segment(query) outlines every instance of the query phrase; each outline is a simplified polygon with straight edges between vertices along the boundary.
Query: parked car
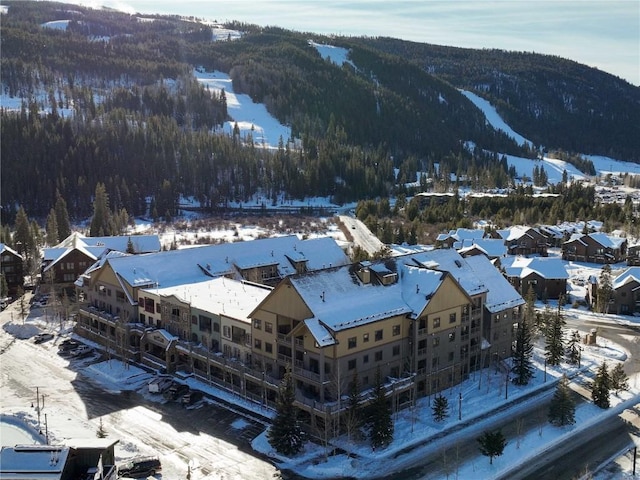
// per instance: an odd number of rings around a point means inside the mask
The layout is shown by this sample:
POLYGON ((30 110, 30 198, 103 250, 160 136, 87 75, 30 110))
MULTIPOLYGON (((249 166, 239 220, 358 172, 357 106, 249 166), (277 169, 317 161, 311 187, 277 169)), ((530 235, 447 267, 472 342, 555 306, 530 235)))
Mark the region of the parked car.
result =
POLYGON ((176 382, 173 382, 167 391, 164 392, 165 398, 170 401, 178 399, 182 397, 190 390, 188 385, 176 382))
POLYGON ((86 345, 81 345, 76 348, 70 351, 70 356, 77 358, 84 358, 92 355, 94 352, 93 348, 90 347, 86 345))
POLYGON ((66 339, 59 345, 58 349, 58 353, 63 356, 68 355, 70 355, 71 351, 72 351, 82 345, 80 342, 72 339, 66 339))
POLYGON ((50 340, 54 338, 54 335, 50 333, 42 333, 34 336, 34 343, 39 344, 50 340))
POLYGON ((148 386, 148 391, 151 393, 163 393, 170 388, 173 382, 172 377, 168 376, 158 376, 149 381, 148 386))
POLYGON ((190 390, 190 391, 184 394, 182 398, 182 404, 186 406, 192 405, 198 402, 202 399, 204 395, 202 391, 198 390, 190 390))
POLYGON ((118 466, 118 477, 141 478, 145 478, 154 475, 162 469, 160 460, 156 457, 135 457, 119 465, 118 466))

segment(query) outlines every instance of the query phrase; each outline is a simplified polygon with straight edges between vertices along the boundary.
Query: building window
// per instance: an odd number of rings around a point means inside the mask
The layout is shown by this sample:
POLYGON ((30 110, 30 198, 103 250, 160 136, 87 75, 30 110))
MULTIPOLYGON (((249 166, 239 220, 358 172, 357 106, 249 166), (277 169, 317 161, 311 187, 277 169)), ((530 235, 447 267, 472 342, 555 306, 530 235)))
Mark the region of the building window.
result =
POLYGON ((231 330, 229 326, 223 326, 223 336, 227 338, 231 338, 231 330))
POLYGON ((379 341, 383 339, 383 331, 382 329, 380 330, 376 330, 375 333, 375 341, 379 341))
POLYGON ((433 319, 433 328, 439 328, 440 326, 440 318, 438 317, 433 319))
POLYGON ((437 356, 432 358, 432 368, 437 368, 437 367, 439 363, 439 356, 438 358, 437 356))
POLYGON ((457 318, 457 314, 456 313, 452 313, 450 314, 449 323, 451 324, 455 323, 457 318))
POLYGON ((351 337, 349 338, 348 339, 348 349, 356 348, 357 344, 357 340, 356 337, 351 337))
POLYGON ((220 324, 218 323, 213 323, 213 330, 215 333, 219 333, 220 331, 220 324))
POLYGON ((354 370, 356 367, 356 359, 352 359, 348 361, 348 370, 354 370))
POLYGON ((498 315, 497 313, 494 319, 494 323, 498 323, 500 319, 499 313, 498 315))
POLYGON ((363 363, 365 363, 365 364, 369 362, 369 355, 367 354, 363 356, 363 363))
POLYGON ((197 325, 198 321, 198 317, 194 315, 192 315, 191 318, 191 324, 193 325, 197 325))
POLYGON ((377 351, 376 353, 375 351, 375 356, 374 358, 376 362, 382 361, 383 357, 383 352, 381 351, 377 351))
POLYGON ((450 333, 449 333, 448 337, 450 342, 456 341, 455 340, 455 331, 450 333))
POLYGON ((401 326, 399 325, 394 325, 392 331, 392 335, 395 336, 400 335, 401 331, 401 326))
POLYGON ((265 322, 265 332, 268 333, 273 333, 273 324, 269 322, 265 322))
POLYGON ((395 345, 393 348, 392 353, 393 356, 396 356, 400 355, 400 347, 399 345, 395 345))
POLYGON ((364 333, 363 336, 363 343, 369 342, 369 333, 364 333))
POLYGON ((254 339, 254 348, 258 350, 261 350, 262 346, 262 343, 260 339, 254 339))
POLYGON ((440 341, 439 337, 433 337, 433 346, 435 347, 439 346, 439 339, 440 341))
POLYGON ((272 353, 273 351, 273 347, 271 343, 265 342, 265 352, 268 353, 272 353))
POLYGON ((253 327, 258 330, 261 330, 261 320, 259 319, 254 319, 253 323, 253 327))

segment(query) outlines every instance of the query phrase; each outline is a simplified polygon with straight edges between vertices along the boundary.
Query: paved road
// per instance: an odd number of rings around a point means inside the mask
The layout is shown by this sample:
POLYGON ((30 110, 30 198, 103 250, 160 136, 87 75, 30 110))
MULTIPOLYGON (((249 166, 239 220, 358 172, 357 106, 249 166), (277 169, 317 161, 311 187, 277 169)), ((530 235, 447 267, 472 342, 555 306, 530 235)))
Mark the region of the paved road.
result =
POLYGON ((339 218, 353 237, 353 243, 359 246, 371 255, 372 255, 378 252, 385 246, 366 226, 363 222, 353 217, 345 215, 340 215, 339 218))

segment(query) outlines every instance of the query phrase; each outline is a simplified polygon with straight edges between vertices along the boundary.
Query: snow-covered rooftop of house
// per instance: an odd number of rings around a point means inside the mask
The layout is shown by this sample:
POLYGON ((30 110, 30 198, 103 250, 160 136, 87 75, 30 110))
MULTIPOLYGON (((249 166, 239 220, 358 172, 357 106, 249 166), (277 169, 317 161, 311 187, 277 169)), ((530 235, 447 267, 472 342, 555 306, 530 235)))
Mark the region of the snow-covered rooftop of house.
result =
POLYGON ((613 280, 612 285, 613 289, 617 289, 621 287, 630 281, 634 281, 640 284, 640 267, 630 267, 625 270, 618 276, 613 280))
POLYGON ((465 259, 467 263, 478 276, 483 278, 484 282, 490 286, 486 298, 485 305, 488 310, 493 313, 507 309, 516 307, 525 303, 524 299, 490 261, 482 255, 468 257, 465 259))
POLYGON ((195 308, 208 312, 244 321, 249 321, 249 315, 266 297, 272 289, 269 287, 252 284, 223 277, 217 278, 194 283, 156 289, 148 289, 152 292, 161 296, 173 296, 195 308))
POLYGON ((43 273, 51 269, 68 255, 75 250, 82 252, 86 256, 93 261, 98 260, 106 248, 102 247, 96 249, 86 248, 83 246, 78 246, 74 249, 70 248, 50 248, 43 249, 43 257, 45 261, 50 261, 50 263, 44 268, 43 273))
POLYGON ((15 256, 22 257, 19 253, 10 247, 3 243, 0 243, 0 254, 6 252, 10 253, 15 256))
POLYGON ((626 242, 626 238, 610 236, 602 232, 595 232, 593 233, 587 234, 602 245, 606 247, 615 249, 619 248, 626 242))
POLYGON ((506 229, 498 230, 497 229, 497 233, 506 241, 510 241, 517 240, 527 234, 531 227, 519 226, 514 226, 506 229))
POLYGON ((546 279, 568 279, 569 277, 563 261, 559 258, 555 257, 532 257, 530 258, 520 256, 506 257, 500 261, 508 277, 515 277, 524 278, 532 273, 536 273, 546 279))
POLYGON ((463 247, 457 251, 462 254, 476 248, 484 252, 487 256, 492 258, 503 257, 507 254, 507 248, 503 240, 499 239, 485 238, 479 238, 469 242, 463 242, 463 247))
POLYGON ((68 446, 58 445, 20 445, 13 447, 3 447, 0 451, 0 472, 3 479, 5 474, 14 478, 21 478, 37 480, 56 479, 61 478, 70 450, 68 446))

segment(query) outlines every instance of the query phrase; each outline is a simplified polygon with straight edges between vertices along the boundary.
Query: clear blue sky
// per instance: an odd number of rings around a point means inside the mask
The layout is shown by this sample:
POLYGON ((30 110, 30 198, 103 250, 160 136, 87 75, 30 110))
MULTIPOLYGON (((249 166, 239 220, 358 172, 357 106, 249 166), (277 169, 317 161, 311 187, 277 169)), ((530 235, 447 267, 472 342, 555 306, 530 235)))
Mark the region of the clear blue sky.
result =
POLYGON ((368 0, 344 2, 327 0, 179 0, 69 0, 95 7, 103 5, 132 13, 169 13, 221 21, 238 20, 256 24, 278 26, 294 30, 326 34, 388 36, 414 41, 444 45, 477 48, 495 48, 557 55, 606 71, 622 78, 640 87, 640 0, 434 0, 368 0))

